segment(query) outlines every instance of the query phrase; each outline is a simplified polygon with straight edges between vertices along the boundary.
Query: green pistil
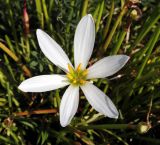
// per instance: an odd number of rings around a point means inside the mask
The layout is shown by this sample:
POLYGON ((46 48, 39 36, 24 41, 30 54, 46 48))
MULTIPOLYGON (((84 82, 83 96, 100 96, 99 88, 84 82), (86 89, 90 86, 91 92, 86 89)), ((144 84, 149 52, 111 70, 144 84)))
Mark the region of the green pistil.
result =
POLYGON ((87 69, 83 70, 82 69, 82 64, 79 64, 77 68, 75 69, 74 69, 68 64, 69 73, 68 71, 67 76, 67 77, 70 83, 77 86, 83 85, 86 83, 87 73, 88 75, 88 70, 87 69))

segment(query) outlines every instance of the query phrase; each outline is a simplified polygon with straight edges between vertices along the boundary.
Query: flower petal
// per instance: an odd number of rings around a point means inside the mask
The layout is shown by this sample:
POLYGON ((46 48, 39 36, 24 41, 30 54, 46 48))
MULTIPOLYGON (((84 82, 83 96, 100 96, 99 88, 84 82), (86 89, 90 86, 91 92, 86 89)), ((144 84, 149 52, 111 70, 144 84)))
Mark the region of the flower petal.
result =
POLYGON ((70 61, 66 54, 63 50, 49 35, 43 31, 39 29, 37 29, 37 37, 39 44, 40 47, 42 51, 48 59, 56 65, 63 69, 65 72, 68 71, 68 64, 70 64, 72 66, 70 61))
POLYGON ((120 70, 127 62, 129 59, 129 57, 125 55, 115 55, 113 56, 109 56, 102 59, 97 62, 90 67, 88 69, 88 74, 87 78, 89 79, 94 78, 104 78, 108 76, 110 76, 114 74, 120 70))
POLYGON ((68 85, 70 83, 68 82, 66 77, 61 75, 56 75, 56 74, 54 75, 46 75, 36 76, 28 79, 24 81, 20 84, 18 88, 24 92, 44 92, 57 89, 60 88, 61 88, 68 85))
POLYGON ((109 97, 105 95, 102 91, 92 84, 91 83, 87 83, 83 86, 81 86, 81 88, 85 95, 87 99, 93 108, 97 111, 111 118, 118 118, 118 112, 115 106, 112 102, 109 97))
POLYGON ((80 63, 82 63, 83 70, 87 65, 92 53, 94 45, 95 39, 95 26, 94 21, 91 15, 89 14, 82 18, 78 25, 76 29, 74 40, 74 57, 75 67, 77 68, 80 63))
POLYGON ((77 87, 70 85, 67 89, 62 98, 60 106, 60 122, 61 126, 65 127, 66 126, 70 123, 76 112, 78 107, 79 101, 79 87, 77 87))

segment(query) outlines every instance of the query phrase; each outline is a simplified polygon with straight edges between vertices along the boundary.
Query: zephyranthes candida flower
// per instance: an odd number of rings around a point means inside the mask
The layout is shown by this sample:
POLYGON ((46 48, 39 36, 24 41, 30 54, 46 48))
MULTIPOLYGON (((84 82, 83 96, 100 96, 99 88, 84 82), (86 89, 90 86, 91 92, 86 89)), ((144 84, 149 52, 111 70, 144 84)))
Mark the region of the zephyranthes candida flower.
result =
POLYGON ((95 110, 111 118, 118 118, 118 112, 115 106, 109 98, 89 80, 99 78, 104 78, 108 76, 112 75, 121 69, 125 65, 129 58, 128 56, 124 55, 119 55, 109 56, 102 59, 97 62, 88 68, 86 68, 92 53, 94 45, 95 39, 95 25, 92 16, 89 14, 82 18, 78 25, 76 29, 74 40, 74 68, 69 59, 61 47, 46 33, 39 29, 37 31, 37 36, 40 47, 42 51, 48 59, 63 70, 67 75, 60 75, 56 74, 48 75, 42 75, 33 77, 24 81, 20 84, 19 89, 25 92, 43 92, 57 89, 69 85, 62 98, 60 106, 60 122, 63 127, 70 123, 77 110, 79 102, 79 89, 81 88, 84 94, 91 105, 95 110))

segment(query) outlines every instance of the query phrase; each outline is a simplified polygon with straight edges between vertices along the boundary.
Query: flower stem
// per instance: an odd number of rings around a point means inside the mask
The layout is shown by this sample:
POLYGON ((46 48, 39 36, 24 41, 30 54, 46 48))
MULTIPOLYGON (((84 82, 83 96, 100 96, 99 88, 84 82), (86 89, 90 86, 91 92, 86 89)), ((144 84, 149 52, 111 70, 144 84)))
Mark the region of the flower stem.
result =
POLYGON ((124 6, 119 15, 115 23, 114 24, 114 25, 110 33, 105 42, 103 46, 103 50, 106 51, 109 45, 116 30, 122 19, 122 18, 127 11, 128 9, 127 5, 124 5, 124 6))
POLYGON ((104 124, 102 125, 95 125, 81 126, 77 127, 80 128, 81 130, 86 129, 136 129, 136 126, 138 125, 124 124, 104 124))
POLYGON ((110 53, 114 55, 117 54, 120 48, 123 41, 125 37, 127 32, 124 30, 122 30, 120 34, 119 38, 114 48, 113 49, 112 53, 110 53))
POLYGON ((106 24, 104 28, 103 37, 103 41, 105 39, 108 33, 111 22, 114 10, 114 0, 112 0, 111 7, 108 18, 106 24))
POLYGON ((97 16, 99 12, 100 4, 101 3, 98 3, 95 10, 92 15, 93 15, 93 19, 96 21, 97 20, 97 16))
POLYGON ((89 0, 84 0, 83 3, 82 11, 81 16, 82 17, 86 15, 87 13, 87 9, 89 0))
POLYGON ((101 1, 103 2, 101 2, 98 16, 96 23, 96 32, 98 32, 99 28, 102 15, 104 7, 104 0, 101 1))

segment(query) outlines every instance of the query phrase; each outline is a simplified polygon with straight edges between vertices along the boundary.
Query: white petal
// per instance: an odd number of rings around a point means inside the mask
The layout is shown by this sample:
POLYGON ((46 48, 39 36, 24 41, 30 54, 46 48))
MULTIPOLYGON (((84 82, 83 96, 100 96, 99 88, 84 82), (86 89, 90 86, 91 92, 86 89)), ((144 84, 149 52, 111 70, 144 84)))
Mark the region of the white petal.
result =
POLYGON ((62 98, 60 106, 60 122, 61 126, 65 127, 66 126, 70 123, 76 112, 78 107, 79 101, 79 87, 77 87, 70 85, 65 92, 62 98))
POLYGON ((88 69, 88 74, 87 78, 89 79, 94 78, 104 78, 108 76, 112 75, 119 71, 127 62, 129 59, 129 57, 125 55, 116 55, 112 56, 109 56, 102 59, 97 62, 90 67, 88 69))
POLYGON ((112 102, 109 97, 105 95, 102 91, 92 84, 90 83, 88 83, 83 86, 81 86, 81 88, 85 95, 87 99, 93 108, 97 111, 111 118, 118 118, 118 112, 115 106, 112 102))
POLYGON ((83 69, 86 68, 87 65, 92 53, 94 45, 95 39, 95 26, 94 21, 91 15, 89 14, 82 18, 78 25, 76 29, 74 40, 74 57, 75 67, 77 67, 81 62, 82 64, 83 69))
POLYGON ((40 47, 42 51, 48 59, 56 65, 63 69, 64 71, 68 71, 68 65, 66 64, 70 64, 72 66, 70 61, 66 54, 63 50, 49 35, 43 31, 39 29, 37 29, 37 36, 39 44, 40 47))
POLYGON ((36 76, 28 79, 24 81, 20 84, 18 88, 24 92, 44 92, 57 89, 60 88, 61 88, 68 85, 70 83, 68 82, 66 77, 61 75, 42 75, 40 76, 36 76))

